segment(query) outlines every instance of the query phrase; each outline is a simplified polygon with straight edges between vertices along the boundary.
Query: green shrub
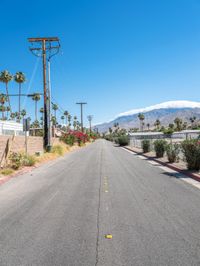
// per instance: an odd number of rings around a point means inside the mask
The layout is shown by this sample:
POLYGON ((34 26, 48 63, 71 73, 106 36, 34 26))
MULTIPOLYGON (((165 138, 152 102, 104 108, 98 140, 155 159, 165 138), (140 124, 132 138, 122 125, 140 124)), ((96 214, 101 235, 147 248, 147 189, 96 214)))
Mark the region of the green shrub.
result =
POLYGON ((125 146, 129 144, 129 140, 128 136, 124 135, 122 136, 121 136, 118 138, 118 142, 120 146, 125 146))
POLYGON ((64 148, 60 145, 55 145, 54 147, 53 145, 51 152, 54 153, 55 153, 61 156, 64 154, 64 148))
POLYGON ((195 140, 191 139, 193 140, 186 140, 182 142, 181 147, 182 145, 182 149, 186 162, 187 162, 187 166, 189 170, 200 170, 200 142, 199 140, 195 140))
POLYGON ((142 140, 142 145, 143 153, 151 152, 150 151, 150 140, 142 140))
POLYGON ((166 141, 161 139, 162 140, 158 140, 154 141, 154 148, 156 153, 156 157, 160 158, 164 156, 165 148, 167 143, 166 141))
POLYGON ((23 164, 23 155, 20 153, 12 152, 9 157, 11 165, 11 169, 12 168, 16 170, 20 168, 23 164))
POLYGON ((166 150, 168 161, 171 163, 178 162, 179 158, 180 146, 180 145, 176 143, 174 144, 167 144, 166 146, 166 150))
POLYGON ((76 140, 74 135, 70 134, 66 136, 61 138, 62 142, 63 141, 68 145, 73 146, 75 142, 75 140, 76 140))
POLYGON ((35 165, 36 161, 36 158, 32 155, 26 155, 22 153, 20 153, 12 152, 9 157, 10 163, 10 167, 16 170, 18 170, 20 167, 25 166, 31 166, 35 165))
POLYGON ((26 166, 34 166, 36 162, 36 160, 35 156, 31 155, 24 155, 23 158, 23 165, 26 166))

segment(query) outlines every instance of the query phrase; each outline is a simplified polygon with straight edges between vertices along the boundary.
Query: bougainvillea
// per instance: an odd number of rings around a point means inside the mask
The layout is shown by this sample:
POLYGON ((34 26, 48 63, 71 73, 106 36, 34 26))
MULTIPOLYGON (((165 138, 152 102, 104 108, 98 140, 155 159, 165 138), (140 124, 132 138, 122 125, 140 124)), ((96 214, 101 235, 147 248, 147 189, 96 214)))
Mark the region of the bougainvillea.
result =
POLYGON ((65 142, 66 144, 70 145, 74 145, 75 141, 76 142, 80 145, 85 142, 89 141, 89 136, 86 134, 82 132, 78 131, 72 131, 72 130, 62 135, 61 140, 65 142))

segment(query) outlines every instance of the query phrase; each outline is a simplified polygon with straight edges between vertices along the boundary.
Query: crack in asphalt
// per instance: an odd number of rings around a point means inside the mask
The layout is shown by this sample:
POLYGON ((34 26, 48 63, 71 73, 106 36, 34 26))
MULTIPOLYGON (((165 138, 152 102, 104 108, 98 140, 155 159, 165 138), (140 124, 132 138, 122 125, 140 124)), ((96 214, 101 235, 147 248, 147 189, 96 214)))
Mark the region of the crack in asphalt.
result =
POLYGON ((98 192, 99 196, 98 199, 98 203, 97 220, 97 230, 96 247, 96 259, 95 266, 97 266, 99 261, 99 245, 100 229, 99 223, 100 221, 100 213, 101 201, 101 197, 102 181, 102 163, 103 153, 103 149, 101 150, 100 159, 100 180, 98 192))

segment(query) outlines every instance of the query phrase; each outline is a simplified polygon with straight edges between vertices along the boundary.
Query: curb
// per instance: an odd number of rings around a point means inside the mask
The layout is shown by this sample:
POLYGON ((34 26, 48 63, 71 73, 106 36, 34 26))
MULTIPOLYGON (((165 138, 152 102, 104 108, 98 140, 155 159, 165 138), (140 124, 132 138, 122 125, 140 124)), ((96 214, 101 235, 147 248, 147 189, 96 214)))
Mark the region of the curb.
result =
POLYGON ((168 163, 163 162, 155 158, 151 157, 148 156, 142 153, 137 152, 127 147, 123 147, 126 149, 132 152, 134 152, 138 154, 140 154, 145 157, 149 160, 155 161, 156 162, 171 169, 176 171, 180 173, 197 181, 200 182, 200 176, 199 176, 196 174, 194 174, 188 171, 189 170, 184 170, 176 166, 172 165, 168 163))

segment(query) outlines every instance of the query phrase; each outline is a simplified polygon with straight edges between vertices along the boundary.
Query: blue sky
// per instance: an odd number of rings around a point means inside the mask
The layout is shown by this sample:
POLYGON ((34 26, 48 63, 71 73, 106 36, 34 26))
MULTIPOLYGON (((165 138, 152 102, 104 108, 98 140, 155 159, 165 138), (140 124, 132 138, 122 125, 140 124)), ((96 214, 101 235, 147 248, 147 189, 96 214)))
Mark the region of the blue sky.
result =
MULTIPOLYGON (((103 122, 111 119, 119 113, 133 109, 147 106, 170 100, 189 100, 200 101, 200 0, 194 0, 136 0, 58 0, 53 3, 45 0, 25 1, 9 1, 1 0, 1 14, 0 18, 1 26, 1 40, 0 45, 1 51, 0 70, 7 69, 13 73, 20 71, 26 72, 27 80, 23 87, 24 92, 42 91, 41 62, 29 52, 27 38, 41 36, 56 36, 60 38, 62 48, 59 55, 52 59, 52 86, 53 96, 63 109, 69 110, 74 115, 79 115, 79 107, 74 104, 80 100, 87 101, 88 105, 85 109, 85 115, 90 114, 94 115, 94 123, 103 122)), ((33 104, 31 100, 25 101, 25 107, 29 112, 33 112, 33 104)), ((17 85, 13 81, 10 85, 10 93, 17 91, 17 85)), ((3 91, 4 86, 0 84, 0 90, 3 91)))

